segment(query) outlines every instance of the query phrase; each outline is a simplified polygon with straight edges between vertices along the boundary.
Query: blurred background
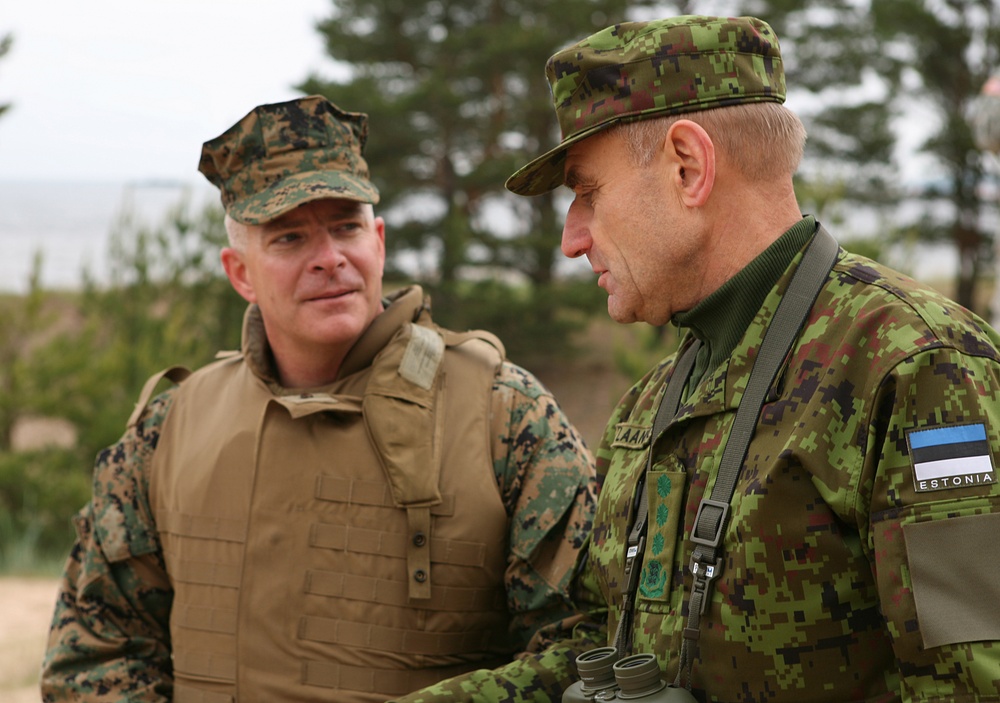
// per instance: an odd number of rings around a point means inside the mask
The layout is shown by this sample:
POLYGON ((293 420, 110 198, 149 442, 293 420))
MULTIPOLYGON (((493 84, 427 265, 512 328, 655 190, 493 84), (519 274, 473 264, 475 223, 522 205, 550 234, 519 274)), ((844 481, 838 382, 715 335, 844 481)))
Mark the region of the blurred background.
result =
POLYGON ((70 516, 88 500, 92 457, 120 435, 142 383, 151 373, 177 362, 194 368, 238 343, 244 303, 228 286, 217 260, 225 236, 217 194, 196 171, 201 143, 219 134, 258 104, 321 92, 345 109, 370 113, 367 159, 383 198, 377 210, 388 219, 389 287, 417 280, 432 294, 436 320, 452 328, 487 327, 504 339, 510 358, 536 371, 594 446, 617 397, 676 342, 674 329, 613 325, 586 261, 566 261, 558 249, 567 192, 524 199, 505 193, 502 182, 518 166, 559 141, 542 67, 552 52, 614 22, 675 14, 752 14, 770 21, 781 40, 789 89, 788 106, 802 116, 811 137, 796 184, 804 211, 816 215, 843 245, 923 279, 990 320, 1000 315, 993 293, 997 262, 999 109, 1000 0, 860 0, 709 2, 656 2, 616 0, 178 0, 158 3, 106 0, 18 3, 2 0, 0 15, 0 459, 0 575, 55 575, 71 540, 70 516))

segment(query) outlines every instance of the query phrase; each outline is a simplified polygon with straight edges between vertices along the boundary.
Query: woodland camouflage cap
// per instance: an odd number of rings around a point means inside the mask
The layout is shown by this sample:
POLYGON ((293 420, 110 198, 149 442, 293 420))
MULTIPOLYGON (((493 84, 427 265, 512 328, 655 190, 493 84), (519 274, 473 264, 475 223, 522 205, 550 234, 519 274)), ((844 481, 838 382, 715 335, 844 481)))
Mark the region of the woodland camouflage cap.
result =
POLYGON ((538 195, 562 185, 565 150, 574 143, 618 123, 751 102, 771 101, 782 103, 785 98, 785 83, 777 37, 767 23, 751 17, 683 16, 652 21, 620 23, 603 30, 553 55, 545 67, 562 136, 559 146, 528 163, 509 178, 505 187, 520 195, 538 195))
POLYGON ((224 133, 203 145, 199 169, 220 190, 223 205, 229 217, 246 224, 263 224, 309 201, 326 198, 345 199, 375 204, 379 198, 378 191, 370 181, 367 164, 362 155, 367 136, 367 114, 344 112, 323 97, 311 96, 290 101, 258 106, 224 133))

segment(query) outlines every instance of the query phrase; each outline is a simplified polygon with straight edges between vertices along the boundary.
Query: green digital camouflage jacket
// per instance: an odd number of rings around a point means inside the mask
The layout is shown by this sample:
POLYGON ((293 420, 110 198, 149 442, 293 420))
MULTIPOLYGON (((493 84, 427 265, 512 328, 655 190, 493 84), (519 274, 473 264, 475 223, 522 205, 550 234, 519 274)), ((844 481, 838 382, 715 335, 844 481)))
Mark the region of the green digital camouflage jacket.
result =
MULTIPOLYGON (((995 469, 1000 438, 1000 337, 979 318, 936 293, 869 260, 842 251, 769 393, 735 491, 724 539, 723 569, 702 622, 693 667, 693 692, 700 701, 756 703, 935 701, 999 701, 1000 691, 1000 491, 995 469)), ((691 533, 700 499, 711 493, 717 467, 764 333, 798 263, 798 254, 770 292, 731 355, 690 390, 675 419, 655 443, 652 472, 647 481, 649 523, 632 632, 633 652, 654 652, 668 681, 675 680, 690 591, 691 533)), ((596 460, 603 483, 583 582, 593 579, 610 607, 607 632, 614 633, 619 620, 625 555, 637 481, 645 470, 654 417, 677 356, 664 360, 624 396, 611 418, 596 460)), ((541 692, 536 670, 544 665, 544 655, 485 674, 453 680, 401 699, 407 703, 560 701, 541 692)))
MULTIPOLYGON (((170 410, 174 389, 154 397, 133 427, 114 445, 98 454, 94 472, 94 498, 75 518, 78 537, 67 562, 54 613, 43 665, 41 686, 44 701, 170 701, 172 671, 169 626, 172 595, 161 551, 110 560, 107 555, 135 542, 129 535, 156 535, 147 500, 150 468, 162 425, 170 410)), ((530 372, 504 361, 494 381, 492 399, 492 455, 496 480, 509 518, 508 568, 504 581, 515 639, 528 651, 540 651, 553 642, 571 637, 570 629, 582 624, 570 594, 574 559, 560 559, 562 571, 558 578, 541 579, 535 562, 555 554, 581 553, 591 526, 597 490, 591 453, 550 394, 530 372), (525 540, 546 545, 544 549, 531 549, 525 540)), ((556 688, 567 683, 577 648, 560 647, 551 668, 561 672, 556 688)), ((260 340, 250 340, 244 349, 259 348, 260 340)), ((589 639, 581 647, 593 646, 589 639)))
MULTIPOLYGON (((1000 611, 990 605, 1000 594, 1000 493, 995 466, 1000 440, 1000 337, 979 318, 934 292, 867 259, 842 252, 766 399, 735 490, 725 535, 722 572, 701 625, 691 687, 702 700, 727 702, 964 701, 1000 700, 1000 611)), ((703 377, 654 446, 654 465, 646 483, 650 517, 633 632, 635 651, 656 653, 670 681, 676 676, 690 586, 691 531, 700 500, 711 493, 718 465, 763 336, 792 274, 792 265, 769 295, 728 361, 703 377)), ((591 554, 604 595, 615 604, 622 578, 629 509, 637 480, 644 470, 654 414, 675 360, 671 357, 634 386, 614 412, 597 462, 608 474, 595 522, 591 554)))

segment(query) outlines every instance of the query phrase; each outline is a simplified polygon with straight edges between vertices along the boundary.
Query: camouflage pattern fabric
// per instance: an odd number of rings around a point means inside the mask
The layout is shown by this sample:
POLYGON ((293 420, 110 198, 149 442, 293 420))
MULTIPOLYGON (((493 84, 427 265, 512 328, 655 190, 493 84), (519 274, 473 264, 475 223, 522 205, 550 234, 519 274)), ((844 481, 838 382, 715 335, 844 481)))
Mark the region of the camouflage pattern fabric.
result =
MULTIPOLYGON (((985 584, 996 595, 995 565, 1000 548, 952 541, 947 548, 966 564, 962 574, 948 573, 953 556, 926 553, 909 539, 910 526, 960 528, 961 535, 1000 526, 1000 484, 996 484, 996 448, 1000 446, 1000 337, 980 319, 934 292, 867 259, 842 252, 766 402, 737 485, 724 540, 723 570, 702 623, 692 678, 694 694, 705 701, 1000 701, 1000 617, 988 616, 961 581, 985 584), (959 478, 936 491, 921 485, 921 466, 910 446, 915 431, 938 433, 971 426, 984 429, 988 470, 959 478), (915 558, 943 564, 933 576, 946 586, 955 620, 942 641, 928 642, 932 589, 912 571, 915 558), (988 618, 977 633, 963 623, 988 618)), ((655 653, 670 681, 677 673, 690 584, 691 531, 699 502, 709 492, 762 336, 790 279, 790 269, 768 296, 728 360, 702 378, 654 447, 654 466, 647 483, 650 525, 637 599, 633 634, 635 651, 655 653)), ((616 626, 630 509, 638 478, 644 471, 653 417, 676 358, 671 356, 635 385, 615 410, 598 455, 599 471, 608 473, 595 520, 591 557, 603 594, 613 606, 608 628, 616 626)))
MULTIPOLYGON (((940 295, 869 260, 842 252, 768 397, 738 483, 724 540, 723 569, 702 622, 693 672, 693 692, 698 700, 732 703, 794 702, 1000 701, 1000 620, 991 604, 999 597, 995 565, 1000 559, 1000 484, 996 483, 996 451, 1000 444, 1000 337, 980 319, 940 295), (950 486, 930 491, 912 452, 913 435, 956 427, 983 426, 988 437, 989 470, 949 481, 950 486), (915 526, 966 537, 941 540, 935 552, 913 538, 915 526), (935 609, 948 611, 942 633, 930 633, 935 609), (932 579, 918 578, 916 562, 931 562, 932 579), (944 586, 944 597, 933 598, 933 580, 944 586)), ((654 448, 653 474, 648 478, 649 524, 632 634, 634 652, 655 652, 668 681, 675 678, 690 589, 690 537, 699 501, 711 492, 715 473, 762 338, 798 262, 799 226, 784 235, 785 252, 760 309, 750 313, 731 353, 702 377, 654 448)), ((610 608, 607 633, 613 633, 620 617, 625 550, 637 482, 645 468, 654 416, 677 356, 670 356, 627 392, 613 414, 598 454, 598 474, 603 483, 581 587, 595 585, 610 608)), ((542 655, 491 672, 477 672, 400 699, 408 703, 476 702, 557 703, 542 655)), ((753 280, 739 279, 736 294, 765 277, 758 266, 753 280)))
POLYGON ((621 122, 760 101, 785 102, 785 79, 776 35, 767 23, 752 17, 723 18, 699 16, 683 16, 642 22, 629 22, 613 25, 551 56, 545 68, 562 137, 560 145, 529 163, 509 178, 505 187, 519 195, 538 195, 562 185, 566 148, 593 134, 621 122))
MULTIPOLYGON (((113 446, 100 453, 95 464, 92 500, 75 519, 78 537, 67 562, 53 618, 43 666, 41 685, 44 701, 170 701, 172 676, 169 624, 172 594, 147 500, 149 472, 162 424, 169 412, 173 391, 169 390, 151 401, 137 423, 113 446)), ((557 574, 549 562, 553 554, 581 553, 590 530, 596 494, 592 456, 549 392, 529 372, 505 361, 493 384, 492 454, 497 483, 510 518, 509 565, 505 579, 512 631, 526 651, 540 650, 556 640, 567 640, 573 627, 595 631, 601 626, 582 622, 572 607, 573 559, 557 574)), ((551 671, 562 671, 556 688, 571 681, 570 663, 579 649, 570 647, 545 659, 551 671)), ((263 340, 248 337, 244 349, 264 352, 263 340)), ((590 648, 590 639, 580 647, 590 648)))
POLYGON ((320 95, 290 101, 258 106, 223 134, 203 144, 199 169, 211 183, 219 188, 223 205, 230 218, 246 224, 263 224, 309 201, 326 198, 346 199, 375 204, 379 199, 379 193, 369 179, 368 165, 362 156, 368 133, 367 114, 342 111, 320 95))

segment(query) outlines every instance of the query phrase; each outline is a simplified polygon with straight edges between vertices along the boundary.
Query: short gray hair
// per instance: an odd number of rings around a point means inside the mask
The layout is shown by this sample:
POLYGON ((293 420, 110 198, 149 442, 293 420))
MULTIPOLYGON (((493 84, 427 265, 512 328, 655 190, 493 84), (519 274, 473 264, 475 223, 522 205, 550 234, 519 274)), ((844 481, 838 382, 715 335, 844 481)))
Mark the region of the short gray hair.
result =
POLYGON ((648 165, 672 124, 681 119, 687 119, 703 127, 715 143, 743 176, 752 181, 762 181, 793 175, 802 160, 806 134, 800 118, 782 105, 774 102, 760 102, 736 105, 663 117, 657 117, 621 124, 613 129, 623 141, 631 163, 636 166, 648 165))
POLYGON ((234 249, 241 252, 245 250, 248 239, 248 226, 233 219, 227 213, 224 218, 224 224, 227 234, 229 245, 234 249))

